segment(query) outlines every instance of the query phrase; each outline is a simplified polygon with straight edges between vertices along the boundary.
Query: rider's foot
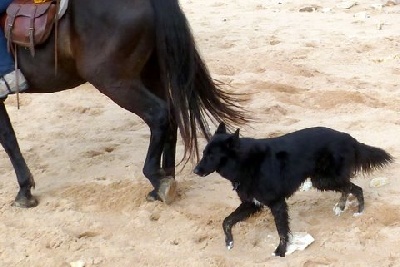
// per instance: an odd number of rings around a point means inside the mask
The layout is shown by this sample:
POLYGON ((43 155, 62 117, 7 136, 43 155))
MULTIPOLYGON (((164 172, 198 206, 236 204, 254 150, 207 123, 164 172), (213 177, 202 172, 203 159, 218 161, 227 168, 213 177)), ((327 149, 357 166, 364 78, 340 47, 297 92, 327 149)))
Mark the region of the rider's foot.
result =
POLYGON ((22 91, 26 89, 27 89, 27 85, 26 80, 24 76, 20 71, 19 69, 16 71, 12 71, 12 72, 1 77, 0 78, 0 98, 5 98, 8 94, 15 93, 18 91, 22 91), (18 74, 18 78, 17 77, 18 74), (18 83, 17 82, 18 79, 18 83))

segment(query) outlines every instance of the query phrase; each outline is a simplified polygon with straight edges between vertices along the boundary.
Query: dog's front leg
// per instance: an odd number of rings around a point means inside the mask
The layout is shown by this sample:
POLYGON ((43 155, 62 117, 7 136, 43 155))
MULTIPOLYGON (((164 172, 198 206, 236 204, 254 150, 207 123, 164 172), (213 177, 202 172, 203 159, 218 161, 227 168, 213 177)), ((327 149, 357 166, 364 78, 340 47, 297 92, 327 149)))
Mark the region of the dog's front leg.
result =
POLYGON ((236 223, 244 220, 249 217, 253 214, 261 210, 261 207, 256 205, 252 202, 242 202, 238 208, 234 211, 227 217, 224 219, 223 224, 223 228, 225 235, 225 239, 226 247, 229 249, 233 248, 233 243, 232 228, 236 223))
POLYGON ((280 238, 280 242, 278 247, 276 248, 275 252, 275 256, 285 257, 286 249, 287 248, 288 236, 290 231, 289 224, 288 207, 286 203, 284 198, 282 199, 277 200, 279 201, 274 202, 270 205, 269 206, 274 217, 276 227, 280 238))

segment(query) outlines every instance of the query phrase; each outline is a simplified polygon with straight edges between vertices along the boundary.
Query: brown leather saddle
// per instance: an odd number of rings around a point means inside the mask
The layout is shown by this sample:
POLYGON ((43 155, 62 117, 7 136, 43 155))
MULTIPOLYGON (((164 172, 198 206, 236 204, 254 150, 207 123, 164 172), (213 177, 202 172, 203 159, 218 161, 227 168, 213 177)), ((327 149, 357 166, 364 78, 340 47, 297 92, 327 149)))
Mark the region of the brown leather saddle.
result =
POLYGON ((14 0, 9 6, 5 14, 1 15, 0 21, 6 37, 8 41, 8 46, 9 50, 13 49, 12 44, 29 48, 32 56, 35 56, 35 46, 42 44, 47 40, 55 24, 57 24, 57 19, 58 1, 51 0, 47 1, 40 1, 43 3, 34 3, 34 0, 14 0))

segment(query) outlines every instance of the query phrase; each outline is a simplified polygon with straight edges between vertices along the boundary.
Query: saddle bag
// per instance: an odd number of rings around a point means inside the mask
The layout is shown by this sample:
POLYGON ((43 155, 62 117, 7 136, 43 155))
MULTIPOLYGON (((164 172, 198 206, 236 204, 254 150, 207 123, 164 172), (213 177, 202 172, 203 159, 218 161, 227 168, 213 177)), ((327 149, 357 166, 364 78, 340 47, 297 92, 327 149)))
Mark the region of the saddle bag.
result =
POLYGON ((32 3, 32 0, 23 2, 19 1, 10 4, 6 11, 7 17, 5 27, 5 35, 8 40, 8 48, 11 49, 11 42, 21 46, 29 48, 33 57, 35 52, 34 47, 45 42, 50 34, 56 18, 57 7, 55 3, 51 2, 46 2, 38 4, 32 3))

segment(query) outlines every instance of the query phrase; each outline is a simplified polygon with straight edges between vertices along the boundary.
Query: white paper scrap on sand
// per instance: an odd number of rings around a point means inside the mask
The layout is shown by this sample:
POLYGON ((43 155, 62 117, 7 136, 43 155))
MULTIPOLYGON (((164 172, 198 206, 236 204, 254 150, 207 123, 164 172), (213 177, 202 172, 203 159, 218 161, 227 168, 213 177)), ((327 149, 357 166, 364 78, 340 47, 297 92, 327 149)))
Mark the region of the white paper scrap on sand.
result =
POLYGON ((312 243, 316 240, 309 234, 305 232, 296 232, 292 234, 292 236, 291 241, 287 248, 286 253, 286 255, 289 255, 296 251, 296 250, 301 251, 302 251, 312 243))
POLYGON ((355 6, 356 4, 357 6, 357 2, 351 1, 346 1, 341 3, 340 3, 336 5, 338 8, 345 9, 349 9, 355 6))
POLYGON ((365 20, 369 18, 370 18, 370 16, 367 12, 363 11, 361 12, 356 13, 352 16, 356 19, 359 20, 365 20))
POLYGON ((73 267, 85 267, 85 262, 80 260, 81 261, 70 262, 70 266, 73 267))
POLYGON ((371 179, 370 184, 369 182, 370 187, 375 188, 383 186, 389 183, 389 179, 385 177, 379 177, 371 179))

